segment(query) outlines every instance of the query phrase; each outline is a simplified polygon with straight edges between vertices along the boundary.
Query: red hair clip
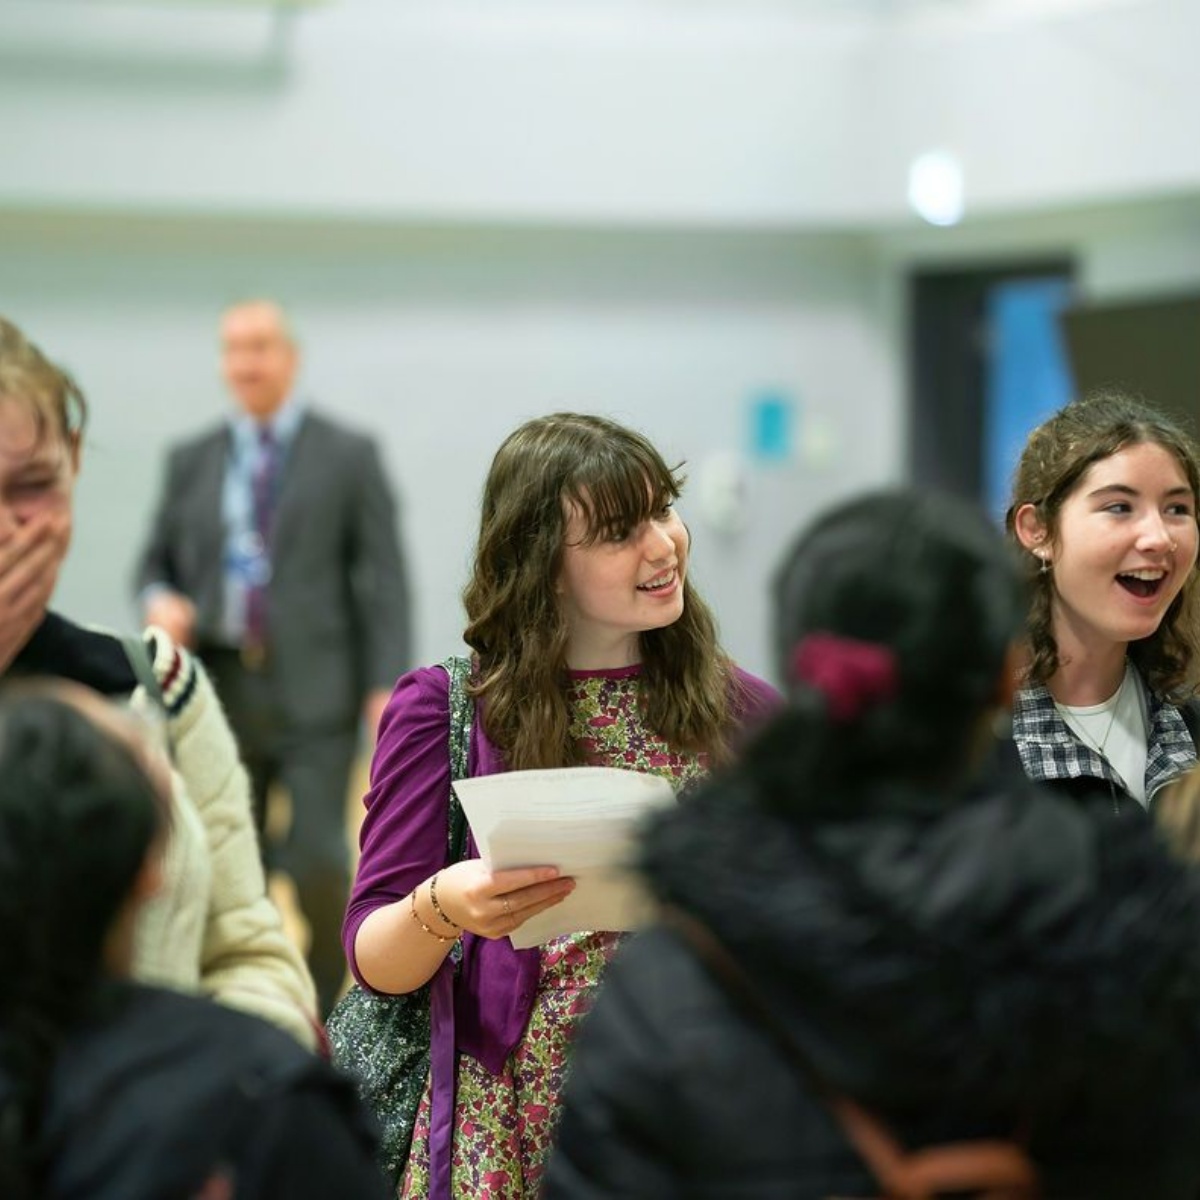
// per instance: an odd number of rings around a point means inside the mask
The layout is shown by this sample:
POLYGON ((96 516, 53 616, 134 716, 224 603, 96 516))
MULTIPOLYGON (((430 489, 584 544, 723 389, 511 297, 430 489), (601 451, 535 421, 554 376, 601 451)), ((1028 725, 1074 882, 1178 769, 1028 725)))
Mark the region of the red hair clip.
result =
POLYGON ((807 684, 823 694, 830 715, 836 723, 853 722, 868 706, 894 698, 898 690, 898 669, 894 652, 885 646, 828 633, 812 633, 803 638, 793 650, 791 664, 793 680, 807 684))

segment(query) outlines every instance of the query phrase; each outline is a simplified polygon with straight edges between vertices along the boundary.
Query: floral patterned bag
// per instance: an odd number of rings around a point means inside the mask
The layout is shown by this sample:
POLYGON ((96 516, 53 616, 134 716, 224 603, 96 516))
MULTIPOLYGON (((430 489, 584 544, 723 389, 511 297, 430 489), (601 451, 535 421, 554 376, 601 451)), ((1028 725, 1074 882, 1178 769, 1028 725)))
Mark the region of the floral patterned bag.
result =
MULTIPOLYGON (((394 1190, 406 1166, 419 1101, 429 1072, 430 1022, 429 984, 399 996, 373 993, 355 983, 334 1008, 325 1024, 333 1063, 354 1078, 363 1101, 374 1114, 381 1128, 380 1165, 394 1190)), ((469 658, 451 656, 442 665, 449 675, 449 743, 452 780, 467 777, 469 738, 473 715, 473 701, 464 688, 471 666, 469 658)), ((451 788, 448 798, 448 864, 460 860, 466 845, 466 823, 461 807, 451 788)), ((461 952, 457 943, 452 953, 456 956, 461 952)))

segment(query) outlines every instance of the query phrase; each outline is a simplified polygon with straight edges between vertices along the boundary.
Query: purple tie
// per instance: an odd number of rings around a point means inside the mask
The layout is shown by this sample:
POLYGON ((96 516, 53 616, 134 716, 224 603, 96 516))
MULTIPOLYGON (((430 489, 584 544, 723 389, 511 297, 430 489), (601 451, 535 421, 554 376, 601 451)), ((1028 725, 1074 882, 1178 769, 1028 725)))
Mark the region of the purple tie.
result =
POLYGON ((259 426, 259 450, 252 477, 252 525, 260 551, 258 569, 254 571, 246 593, 246 639, 248 644, 259 649, 265 647, 267 638, 267 589, 269 574, 271 529, 274 512, 279 460, 279 445, 269 426, 259 426))

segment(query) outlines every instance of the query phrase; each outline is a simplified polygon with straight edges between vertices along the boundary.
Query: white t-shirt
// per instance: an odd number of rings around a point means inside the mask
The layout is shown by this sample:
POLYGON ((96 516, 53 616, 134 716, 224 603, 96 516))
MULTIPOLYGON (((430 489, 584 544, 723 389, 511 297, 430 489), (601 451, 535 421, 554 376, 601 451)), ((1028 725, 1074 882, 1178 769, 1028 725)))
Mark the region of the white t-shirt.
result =
POLYGON ((1116 692, 1101 704, 1087 706, 1072 706, 1056 703, 1056 707, 1068 726, 1082 742, 1105 758, 1121 780, 1128 792, 1146 806, 1145 775, 1147 756, 1147 739, 1148 713, 1142 685, 1137 671, 1127 662, 1124 676, 1116 692))

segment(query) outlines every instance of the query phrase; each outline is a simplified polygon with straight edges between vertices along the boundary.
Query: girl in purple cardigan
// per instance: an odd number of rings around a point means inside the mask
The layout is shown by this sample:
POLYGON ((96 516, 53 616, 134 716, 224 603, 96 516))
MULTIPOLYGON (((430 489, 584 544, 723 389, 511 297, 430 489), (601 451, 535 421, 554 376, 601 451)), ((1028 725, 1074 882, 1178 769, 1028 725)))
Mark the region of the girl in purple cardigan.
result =
MULTIPOLYGON (((583 414, 556 414, 521 425, 498 449, 486 482, 473 573, 464 593, 475 711, 469 754, 470 773, 594 764, 661 774, 681 788, 726 758, 740 728, 776 705, 774 688, 737 668, 719 647, 712 617, 688 579, 689 532, 673 508, 683 481, 644 437, 607 419, 583 414)), ((465 860, 447 866, 449 679, 440 668, 423 668, 401 677, 381 721, 361 837, 361 858, 343 932, 347 955, 357 980, 379 993, 410 992, 433 978, 431 1076, 419 1112, 400 1197, 536 1197, 553 1133, 570 1040, 620 939, 614 931, 595 931, 559 937, 536 949, 516 951, 507 936, 538 912, 560 902, 574 886, 551 866, 490 871, 469 842, 465 860), (461 961, 454 968, 449 952, 461 941, 461 961)))

